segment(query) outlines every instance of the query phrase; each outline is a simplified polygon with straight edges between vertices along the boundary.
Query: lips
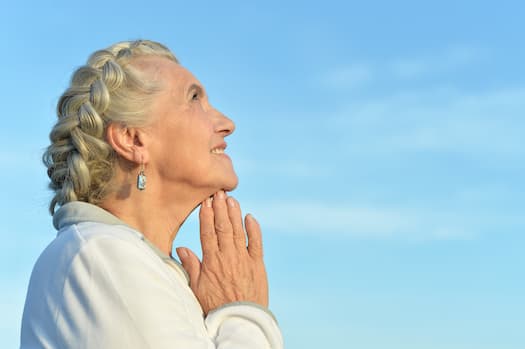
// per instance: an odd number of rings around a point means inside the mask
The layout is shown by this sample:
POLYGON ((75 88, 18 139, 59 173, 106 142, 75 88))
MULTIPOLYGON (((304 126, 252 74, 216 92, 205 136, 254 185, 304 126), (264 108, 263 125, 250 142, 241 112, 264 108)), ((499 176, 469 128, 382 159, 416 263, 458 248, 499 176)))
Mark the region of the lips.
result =
POLYGON ((227 145, 225 142, 222 142, 211 149, 210 152, 213 154, 224 154, 224 150, 226 149, 227 145))

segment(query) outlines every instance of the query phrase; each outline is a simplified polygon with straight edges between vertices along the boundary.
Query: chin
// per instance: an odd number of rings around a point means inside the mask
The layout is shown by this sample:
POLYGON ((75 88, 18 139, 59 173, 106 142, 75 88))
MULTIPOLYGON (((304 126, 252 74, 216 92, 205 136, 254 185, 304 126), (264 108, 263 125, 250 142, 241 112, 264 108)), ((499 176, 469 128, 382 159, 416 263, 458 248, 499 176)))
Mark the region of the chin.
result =
POLYGON ((234 174, 228 181, 228 182, 224 184, 222 189, 225 191, 232 191, 237 187, 238 183, 238 177, 234 174))

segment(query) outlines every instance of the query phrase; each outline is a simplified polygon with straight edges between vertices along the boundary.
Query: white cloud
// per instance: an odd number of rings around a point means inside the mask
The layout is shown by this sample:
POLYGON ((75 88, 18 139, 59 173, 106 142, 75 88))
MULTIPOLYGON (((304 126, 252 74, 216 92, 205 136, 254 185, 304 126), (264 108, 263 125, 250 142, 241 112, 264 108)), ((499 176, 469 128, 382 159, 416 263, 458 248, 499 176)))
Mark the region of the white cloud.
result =
POLYGON ((405 57, 391 58, 386 61, 351 62, 347 65, 334 68, 326 73, 321 79, 322 85, 332 87, 344 89, 351 89, 362 86, 366 84, 380 84, 400 80, 413 80, 428 77, 439 77, 453 72, 483 60, 487 56, 487 52, 479 48, 465 45, 461 46, 459 45, 442 49, 435 52, 424 54, 418 54, 411 57, 405 57))
MULTIPOLYGON (((525 86, 515 86, 507 88, 478 92, 464 91, 449 87, 438 87, 425 89, 401 91, 389 96, 350 100, 340 111, 323 117, 321 123, 319 116, 302 117, 299 124, 296 118, 285 118, 265 119, 264 129, 272 129, 271 145, 277 150, 262 151, 257 147, 245 147, 232 156, 236 168, 241 175, 276 176, 298 179, 329 180, 340 178, 344 171, 350 171, 357 166, 374 166, 369 160, 375 161, 384 157, 402 159, 406 154, 433 155, 437 153, 448 154, 452 153, 506 166, 514 166, 516 159, 525 155, 525 119, 522 115, 525 108, 525 86), (291 144, 290 135, 295 135, 291 144)), ((404 167, 418 165, 403 163, 404 167)))
POLYGON ((348 148, 375 151, 453 151, 471 153, 523 153, 525 149, 525 139, 523 135, 525 128, 525 119, 522 115, 525 108, 525 86, 474 94, 468 94, 450 89, 430 89, 426 91, 410 91, 383 98, 371 99, 367 101, 355 102, 334 118, 348 130, 348 148))
MULTIPOLYGON (((333 175, 333 168, 324 166, 323 168, 308 161, 296 158, 290 159, 285 159, 281 156, 278 158, 273 158, 269 160, 257 159, 250 158, 241 154, 239 154, 234 156, 235 169, 241 173, 262 176, 276 176, 274 175, 296 178, 324 178, 333 175)), ((290 154, 286 154, 286 156, 290 156, 290 154)))
POLYGON ((388 69, 393 76, 402 79, 413 79, 428 75, 433 75, 440 74, 454 70, 465 66, 470 63, 475 62, 486 54, 479 49, 467 46, 455 46, 433 54, 432 55, 409 58, 396 59, 392 62, 388 64, 388 69))
POLYGON ((439 212, 435 210, 425 209, 390 207, 378 207, 356 206, 344 204, 336 205, 326 202, 285 202, 269 202, 257 205, 255 210, 264 228, 292 234, 301 234, 323 236, 334 236, 373 239, 384 239, 429 240, 470 239, 475 237, 479 228, 479 220, 471 220, 463 215, 461 217, 451 212, 439 212))

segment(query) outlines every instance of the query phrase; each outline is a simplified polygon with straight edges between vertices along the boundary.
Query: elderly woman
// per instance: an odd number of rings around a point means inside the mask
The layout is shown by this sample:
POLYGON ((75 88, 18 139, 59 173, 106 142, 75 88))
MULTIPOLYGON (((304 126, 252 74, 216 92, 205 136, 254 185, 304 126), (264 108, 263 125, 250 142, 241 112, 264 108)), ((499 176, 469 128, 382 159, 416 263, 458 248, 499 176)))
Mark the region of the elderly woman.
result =
POLYGON ((268 309, 268 285, 262 253, 261 231, 257 221, 248 214, 243 222, 239 203, 225 193, 237 187, 237 179, 231 160, 225 153, 225 138, 234 131, 234 123, 210 105, 204 88, 190 72, 180 65, 174 55, 158 42, 140 41, 119 43, 93 54, 86 65, 79 68, 73 75, 70 86, 60 99, 57 107, 58 121, 50 133, 51 144, 43 156, 54 193, 50 208, 58 235, 37 260, 31 278, 22 321, 21 348, 282 348, 282 338, 277 323, 268 309), (176 249, 182 265, 171 257, 172 243, 185 219, 198 205, 203 261, 187 248, 176 249))

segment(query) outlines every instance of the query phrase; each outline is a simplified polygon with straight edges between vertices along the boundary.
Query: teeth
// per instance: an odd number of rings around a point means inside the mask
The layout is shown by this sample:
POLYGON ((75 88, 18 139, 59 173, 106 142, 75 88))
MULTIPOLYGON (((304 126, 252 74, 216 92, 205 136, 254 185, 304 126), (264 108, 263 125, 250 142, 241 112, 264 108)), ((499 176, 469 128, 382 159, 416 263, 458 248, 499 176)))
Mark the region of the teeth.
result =
POLYGON ((212 148, 211 153, 218 154, 222 154, 224 153, 224 149, 216 148, 214 149, 213 150, 212 148))

